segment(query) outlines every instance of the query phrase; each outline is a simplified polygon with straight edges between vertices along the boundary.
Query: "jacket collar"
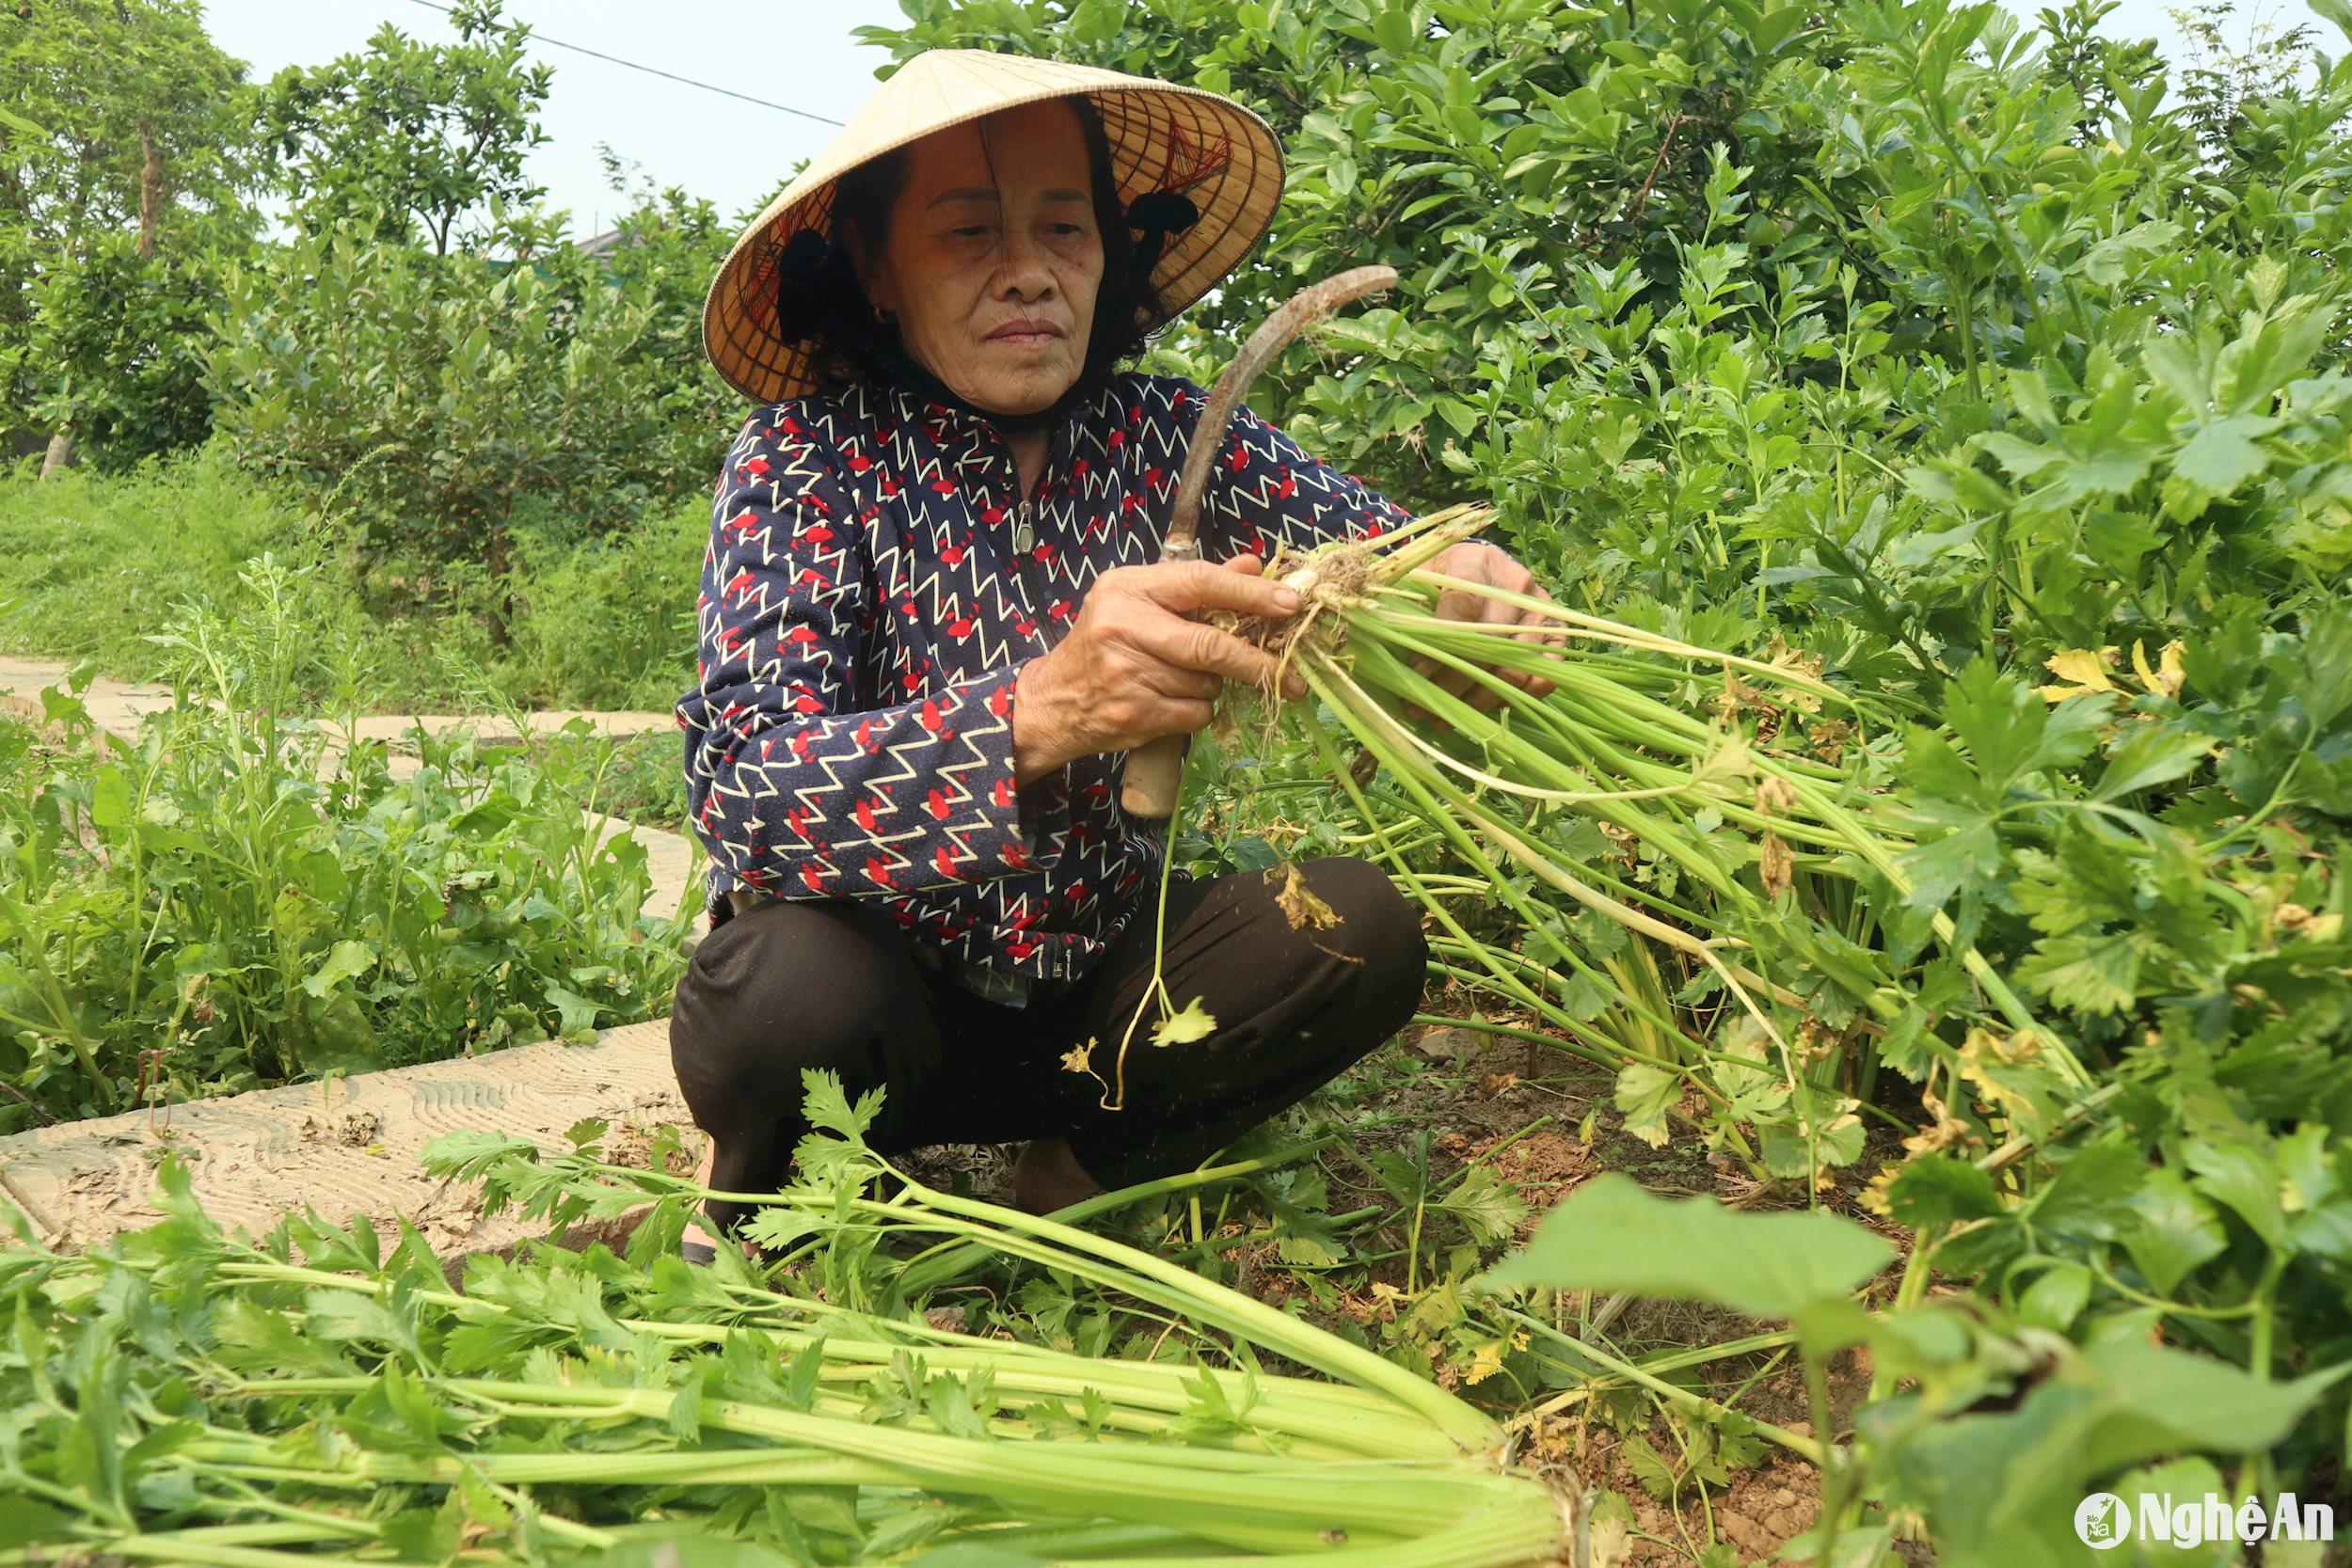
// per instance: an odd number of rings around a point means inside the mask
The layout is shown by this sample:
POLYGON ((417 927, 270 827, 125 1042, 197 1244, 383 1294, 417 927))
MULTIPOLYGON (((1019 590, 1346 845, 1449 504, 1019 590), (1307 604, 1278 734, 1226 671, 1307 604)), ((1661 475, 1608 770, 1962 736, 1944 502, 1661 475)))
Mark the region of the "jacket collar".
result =
MULTIPOLYGON (((1007 463, 1010 462, 1009 436, 995 418, 958 398, 926 374, 927 387, 899 376, 883 382, 862 384, 854 388, 869 422, 887 409, 898 422, 921 421, 942 425, 961 439, 1001 445, 1007 463)), ((1098 417, 1112 389, 1107 384, 1088 398, 1057 405, 1050 424, 1048 452, 1041 482, 1063 473, 1078 443, 1078 432, 1088 420, 1098 417)))

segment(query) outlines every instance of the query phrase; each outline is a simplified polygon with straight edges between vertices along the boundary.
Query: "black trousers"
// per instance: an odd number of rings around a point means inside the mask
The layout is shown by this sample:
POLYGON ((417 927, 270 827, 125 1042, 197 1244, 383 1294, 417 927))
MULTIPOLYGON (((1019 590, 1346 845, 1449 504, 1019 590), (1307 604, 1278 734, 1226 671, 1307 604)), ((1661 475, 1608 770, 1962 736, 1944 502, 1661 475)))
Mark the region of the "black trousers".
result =
MULTIPOLYGON (((1103 1085, 1065 1064, 1065 1054, 1091 1040, 1093 1070, 1112 1081, 1120 1039, 1151 983, 1155 929, 1149 903, 1087 975, 1015 1007, 980 999, 944 971, 918 965, 910 942, 879 909, 854 903, 790 902, 755 907, 721 925, 698 948, 677 988, 670 1028, 674 1063, 687 1105, 715 1146, 714 1188, 742 1192, 772 1191, 787 1180, 792 1149, 808 1130, 802 1114, 803 1069, 834 1069, 852 1097, 879 1085, 886 1095, 869 1141, 884 1154, 938 1143, 1066 1138, 1082 1165, 1109 1188, 1186 1170, 1376 1048, 1411 1018, 1422 990, 1427 949, 1413 910, 1374 864, 1337 858, 1299 865, 1306 888, 1338 917, 1335 925, 1294 924, 1279 902, 1280 875, 1242 874, 1169 888, 1164 980, 1179 1009, 1198 998, 1216 1029, 1192 1043, 1152 1046, 1151 1008, 1126 1054, 1124 1108, 1104 1110, 1103 1085)), ((735 1205, 712 1205, 712 1219, 729 1227, 743 1215, 735 1205)))

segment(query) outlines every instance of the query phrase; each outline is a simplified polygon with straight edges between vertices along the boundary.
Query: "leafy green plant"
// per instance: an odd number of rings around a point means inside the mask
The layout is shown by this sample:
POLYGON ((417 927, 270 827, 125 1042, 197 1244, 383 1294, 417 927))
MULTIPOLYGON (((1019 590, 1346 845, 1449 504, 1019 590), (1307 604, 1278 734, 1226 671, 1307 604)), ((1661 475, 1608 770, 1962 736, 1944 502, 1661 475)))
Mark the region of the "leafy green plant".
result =
POLYGON ((201 597, 231 621, 259 611, 244 572, 262 553, 301 567, 288 585, 311 633, 291 676, 298 692, 322 703, 334 699, 338 678, 324 652, 356 661, 351 698, 368 714, 471 711, 483 689, 532 707, 667 709, 694 678, 691 612, 707 509, 699 503, 669 509, 603 537, 537 526, 517 535, 515 566, 502 580, 505 612, 485 573, 437 562, 373 559, 288 483, 262 481, 217 442, 119 475, 70 470, 46 482, 0 477, 0 600, 13 601, 0 624, 0 648, 70 662, 89 657, 104 676, 151 681, 168 673, 168 651, 151 641, 151 608, 201 597), (133 612, 94 612, 93 605, 130 606, 133 612), (492 641, 493 624, 506 627, 506 646, 492 641), (176 519, 168 532, 154 528, 158 515, 176 519))
MULTIPOLYGON (((2047 1330, 2030 1299, 2007 1312, 1982 1302, 1925 1299, 1915 1254, 1896 1305, 1877 1312, 1856 1304, 1851 1293, 1891 1261, 1892 1248, 1853 1222, 1823 1213, 1736 1213, 1704 1198, 1675 1202, 1650 1196, 1622 1176, 1591 1181, 1549 1214, 1526 1250, 1483 1276, 1485 1290, 1512 1294, 1606 1291, 1709 1303, 1792 1325, 1804 1359, 1815 1435, 1796 1440, 1821 1469, 1824 1497, 1818 1524, 1797 1548, 1813 1561, 1880 1560, 1901 1530, 1923 1525, 1942 1561, 1963 1564, 2079 1562, 2074 1506, 2093 1491, 2205 1490, 2234 1497, 2257 1490, 2257 1464, 2241 1464, 2233 1488, 2198 1453, 2233 1460, 2279 1446, 2344 1369, 2332 1367, 2289 1382, 2121 1332, 2081 1346, 2047 1330), (1824 1368, 1828 1356, 1856 1343, 1868 1346, 1880 1373, 1876 1398, 1854 1414, 1851 1441, 1824 1439, 1835 1432, 1824 1368)), ((1503 1316, 1603 1375, 1626 1372, 1622 1363, 1535 1312, 1505 1306, 1503 1316)), ((1648 1378, 1687 1406, 1694 1397, 1648 1378)))
POLYGON ((260 150, 244 68, 211 42, 193 0, 46 0, 0 12, 0 99, 11 107, 0 129, 8 172, 0 188, 0 435, 18 451, 46 441, 54 457, 123 468, 151 453, 202 438, 208 415, 199 375, 221 255, 249 246, 259 225, 260 150))
MULTIPOLYGON (((1610 623, 1616 648, 1576 651, 1561 697, 1486 716, 1429 697, 1413 659, 1527 662, 1387 600, 1351 618, 1342 652, 1315 652, 1328 793, 1265 731, 1220 741, 1211 816, 1178 847, 1204 866, 1249 865, 1294 844, 1374 846, 1434 910, 1436 972, 1614 1070, 1625 1125, 1660 1141, 1689 1125, 1776 1181, 1869 1159, 1868 1129, 1911 1130, 1871 1190, 1990 1313, 2087 1351, 2152 1332, 2270 1380, 2349 1361, 2336 1208, 2352 1041, 2345 978, 2342 400, 2352 70, 2298 43, 2169 86, 2147 45, 2105 37, 2097 0, 2049 11, 2030 29, 1990 5, 1877 4, 1839 12, 1466 4, 1148 7, 976 0, 923 6, 878 42, 1036 49, 1240 92, 1284 129, 1297 176, 1262 263, 1161 346, 1165 363, 1199 374, 1300 275, 1380 260, 1404 274, 1401 307, 1338 323, 1273 381, 1268 408, 1300 436, 1410 500, 1469 489, 1582 627, 1610 623), (1681 648, 1744 657, 1701 683, 1681 648), (1766 782, 1794 805, 1759 818, 1766 782)), ((2316 1388, 2265 1461, 2282 1474, 2326 1477, 2341 1462, 2343 1391, 2316 1388)))
MULTIPOLYGON (((1321 701, 1305 726, 1336 784, 1375 832, 1437 833, 1468 878, 1397 847, 1384 857, 1445 933, 1438 963, 1560 1029, 1572 1049, 1613 1067, 1627 1130, 1664 1142, 1674 1115, 1767 1175, 1805 1180, 1863 1155, 1862 1101, 1839 1076, 1851 1051, 1912 1080, 1931 1118, 1881 1179, 1876 1204, 1921 1230, 1922 1255, 1978 1284, 2017 1322, 2096 1346, 2155 1331, 2220 1354, 2264 1383, 2286 1367, 2314 1369, 2295 1407, 2318 1418, 2272 1431, 2262 1465, 2303 1474, 2339 1451, 2336 1381, 2352 1364, 2343 1307, 2352 1196, 2337 1175, 2351 1092, 2337 734, 2352 713, 2352 618, 2314 610, 2297 634, 2261 636, 2252 601, 2193 659, 2175 646, 2122 673, 2091 650, 2052 657, 2055 684, 2029 690, 1979 659, 1948 683, 1942 725, 1905 728, 1899 773, 1840 736, 1841 767, 1805 753, 1832 694, 1802 673, 1697 650, 1522 596, 1434 576, 1423 563, 1483 518, 1438 515, 1369 550, 1343 545, 1274 565, 1309 605, 1300 626, 1263 629, 1321 701), (1546 610, 1568 642, 1558 653, 1429 613, 1426 598, 1441 586, 1546 610), (1721 669, 1726 695, 1712 727, 1672 700, 1701 657, 1721 669), (1481 941, 1454 911, 1461 896, 1498 899, 1517 919, 1516 945, 1481 941), (1451 667, 1494 701, 1490 713, 1442 691, 1430 672, 1451 667), (1345 766, 1334 728, 1379 766, 1369 781, 1345 766), (1487 667, 1544 675, 1556 689, 1536 698, 1487 667)), ((1724 1249, 1697 1247, 1691 1266, 1711 1271, 1724 1249)))
POLYGON ((252 572, 256 613, 234 624, 196 607, 164 639, 174 657, 175 705, 147 720, 135 745, 96 732, 78 696, 50 689, 44 716, 63 730, 64 752, 35 757, 22 725, 11 726, 6 765, 24 781, 0 804, 0 1001, 14 1101, 0 1116, 77 1116, 129 1108, 138 1093, 209 1093, 463 1053, 651 1016, 679 970, 680 924, 639 913, 650 887, 644 848, 626 834, 602 839, 584 812, 595 803, 591 759, 563 767, 482 760, 469 736, 425 738, 421 770, 393 781, 381 746, 352 743, 348 685, 341 736, 296 697, 293 672, 311 652, 289 573, 265 558, 252 572))
MULTIPOLYGON (((161 651, 146 638, 153 629, 151 610, 198 597, 234 616, 250 608, 240 574, 252 559, 267 551, 293 560, 303 539, 303 514, 294 498, 279 487, 261 483, 216 447, 146 464, 124 475, 71 469, 42 483, 24 477, 0 477, 0 596, 12 602, 0 626, 0 647, 75 662, 88 657, 104 675, 137 679, 157 675, 165 665, 161 651), (176 519, 169 531, 154 526, 159 515, 176 519)), ((313 604, 310 610, 347 644, 352 631, 313 604)))
MULTIPOLYGON (((563 706, 667 711, 696 680, 696 605, 698 576, 709 529, 708 505, 699 498, 606 534, 570 541, 537 534, 522 540, 513 587, 511 642, 501 684, 513 691, 559 696, 563 706)), ((684 788, 674 737, 666 756, 677 792, 684 788)))
POLYGON ((501 0, 462 0, 450 11, 457 40, 431 44, 411 39, 388 22, 370 37, 367 49, 315 69, 287 67, 262 94, 262 138, 282 161, 299 217, 313 230, 331 230, 348 220, 373 226, 377 239, 404 242, 419 230, 437 255, 476 245, 497 234, 510 207, 521 211, 545 191, 531 183, 524 165, 531 149, 547 139, 537 117, 552 80, 551 66, 526 63, 529 26, 502 19, 501 0))
MULTIPOLYGON (((1709 1147, 1729 1147, 1762 1174, 1810 1178, 1862 1154, 1857 1098, 1841 1090, 1840 1040, 1880 1037, 1880 1053, 1912 1061, 1935 1049, 1919 992, 1929 983, 1876 952, 1878 930, 1855 887, 1911 889, 1898 858, 1909 842, 1867 800, 1878 765, 1834 708, 1838 695, 1802 670, 1711 654, 1635 628, 1554 609, 1566 647, 1557 652, 1495 636, 1482 624, 1439 622, 1429 602, 1454 580, 1414 574, 1486 517, 1436 515, 1373 551, 1346 545, 1275 565, 1308 604, 1301 625, 1275 635, 1330 718, 1387 782, 1359 782, 1321 723, 1305 723, 1341 787, 1374 828, 1376 850, 1438 922, 1440 961, 1562 1030, 1574 1050, 1618 1071, 1617 1100, 1636 1132, 1663 1143, 1669 1107, 1695 1089, 1709 1147), (1518 922, 1519 939, 1506 947, 1479 942, 1453 910, 1460 899, 1499 900, 1518 922), (1469 875, 1434 865, 1389 835, 1389 823, 1440 845, 1469 875), (1489 714, 1436 685, 1433 670, 1459 671, 1497 705, 1489 714), (1542 673, 1556 689, 1540 699, 1482 666, 1542 673), (1695 716, 1703 683, 1719 694, 1713 721, 1695 716), (1400 715, 1419 712, 1443 726, 1433 736, 1400 715), (1814 754, 1833 736, 1835 765, 1814 754)), ((2033 1032, 2035 1020, 1938 910, 1929 917, 1952 970, 1983 987, 1985 1017, 2000 1028, 2033 1032)), ((2083 1083, 2061 1039, 2044 1034, 2053 1093, 2083 1083)))
POLYGON ((127 233, 94 238, 70 264, 50 267, 33 280, 24 356, 44 368, 46 385, 33 402, 32 414, 41 425, 72 434, 78 454, 118 472, 148 457, 194 446, 210 435, 210 402, 203 383, 210 316, 219 304, 220 252, 212 250, 143 255, 138 238, 127 233))

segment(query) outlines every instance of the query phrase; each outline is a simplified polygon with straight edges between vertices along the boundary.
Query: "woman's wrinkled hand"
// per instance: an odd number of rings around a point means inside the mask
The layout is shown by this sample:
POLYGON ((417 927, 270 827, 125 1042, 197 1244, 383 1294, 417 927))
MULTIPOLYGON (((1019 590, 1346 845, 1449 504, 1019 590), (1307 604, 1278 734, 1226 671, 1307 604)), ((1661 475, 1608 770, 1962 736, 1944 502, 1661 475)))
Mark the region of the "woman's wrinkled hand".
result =
MULTIPOLYGON (((1300 607, 1296 593, 1263 578, 1261 560, 1245 555, 1216 565, 1195 562, 1117 568, 1104 573, 1087 591, 1067 638, 1023 667, 1015 691, 1013 721, 1016 777, 1023 785, 1080 756, 1129 750, 1164 735, 1195 733, 1208 725, 1226 678, 1265 687, 1278 674, 1274 657, 1227 632, 1186 617, 1200 610, 1223 610, 1270 620, 1286 619, 1300 607)), ((1295 699, 1305 695, 1304 682, 1294 673, 1284 679, 1285 693, 1295 699)))
MULTIPOLYGON (((1499 546, 1472 539, 1455 544, 1426 563, 1422 570, 1468 582, 1475 582, 1549 602, 1552 598, 1527 569, 1499 546)), ((1441 619, 1518 628, 1510 635, 1524 642, 1560 646, 1565 641, 1559 624, 1540 612, 1462 589, 1442 590, 1435 612, 1441 619)), ((1502 704, 1502 696, 1466 673, 1424 658, 1414 661, 1417 670, 1453 695, 1463 698, 1478 711, 1489 711, 1502 704)), ((1498 676, 1537 698, 1554 689, 1552 682, 1530 672, 1488 666, 1498 676)), ((1410 717, 1426 717, 1416 710, 1410 717)))

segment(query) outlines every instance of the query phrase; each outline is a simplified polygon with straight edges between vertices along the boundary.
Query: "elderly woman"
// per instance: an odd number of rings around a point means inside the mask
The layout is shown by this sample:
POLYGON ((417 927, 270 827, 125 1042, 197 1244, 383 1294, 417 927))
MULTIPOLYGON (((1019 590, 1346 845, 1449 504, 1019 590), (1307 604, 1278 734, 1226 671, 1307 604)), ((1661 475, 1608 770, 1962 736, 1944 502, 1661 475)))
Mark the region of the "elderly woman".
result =
MULTIPOLYGON (((939 51, 909 62, 737 245, 709 294, 705 341, 722 374, 758 404, 721 473, 699 601, 700 682, 679 704, 693 825, 710 852, 709 932, 676 990, 672 1050, 684 1098, 714 1146, 707 1176, 722 1191, 772 1190, 803 1133, 803 1069, 834 1069, 850 1092, 887 1090, 871 1140, 884 1152, 947 1141, 1024 1141, 1014 1197, 1035 1211, 1191 1166, 1377 1047, 1415 1011, 1426 957, 1416 916, 1372 864, 1326 859, 1297 868, 1338 924, 1294 930, 1265 876, 1178 882, 1153 919, 1164 825, 1129 819, 1120 805, 1124 752, 1154 737, 1200 730, 1225 680, 1267 684, 1277 675, 1265 653, 1186 617, 1204 608, 1285 618, 1296 597, 1259 574, 1270 549, 1376 535, 1404 514, 1245 413, 1225 443, 1201 518, 1204 562, 1154 563, 1203 393, 1188 382, 1120 371, 1151 331, 1214 285, 1262 236, 1280 190, 1279 144, 1255 115, 1216 95, 1098 71, 996 55, 939 51), (1163 933, 1167 993, 1215 1020, 1205 1037, 1128 1053, 1122 1104, 1099 1081, 1147 993, 1163 933)), ((1439 562, 1452 575, 1534 592, 1527 574, 1498 549, 1464 544, 1439 562)))

